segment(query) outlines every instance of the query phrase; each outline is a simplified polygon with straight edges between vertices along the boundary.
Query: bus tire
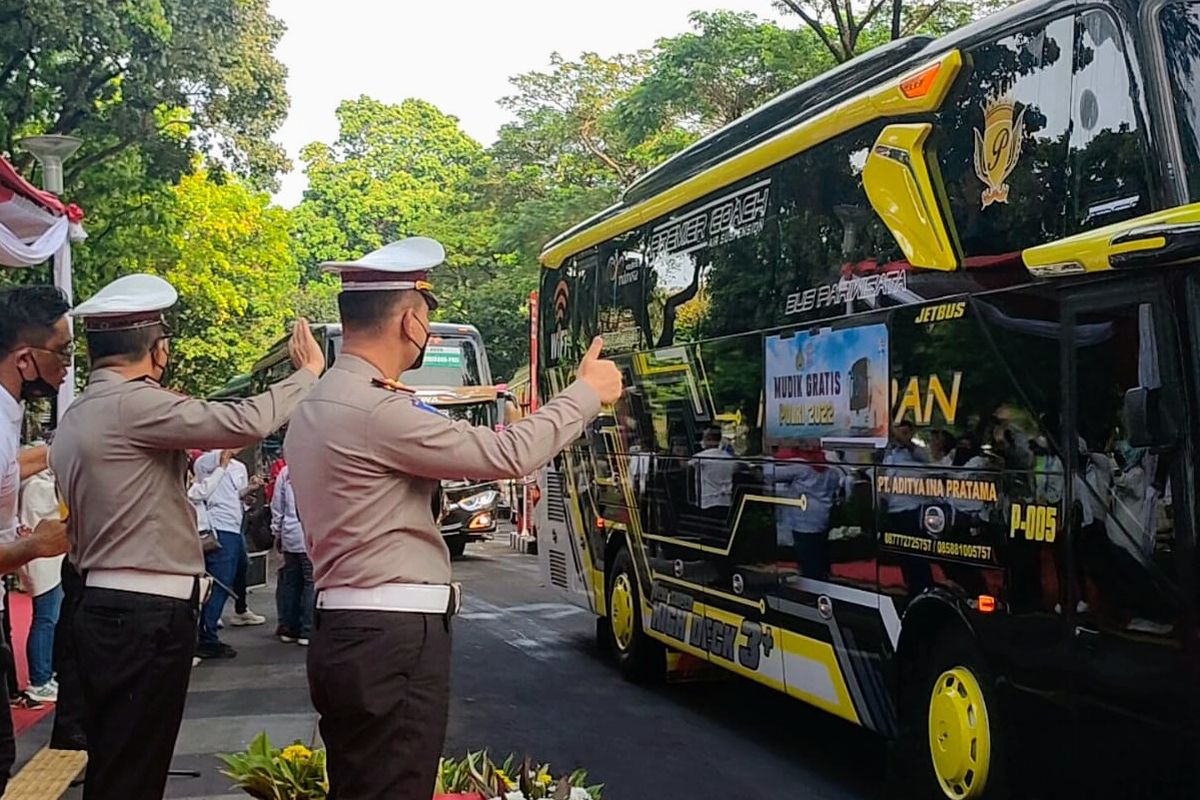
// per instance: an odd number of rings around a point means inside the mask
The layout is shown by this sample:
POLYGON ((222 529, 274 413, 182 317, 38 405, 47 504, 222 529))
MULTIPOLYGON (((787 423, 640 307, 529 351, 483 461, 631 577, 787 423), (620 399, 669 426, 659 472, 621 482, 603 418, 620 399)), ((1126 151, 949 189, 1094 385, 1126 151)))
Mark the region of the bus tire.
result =
POLYGON ((893 766, 909 789, 908 796, 914 800, 990 800, 1007 796, 1004 737, 994 680, 976 646, 965 632, 947 629, 916 659, 903 688, 900 738, 893 752, 893 766))
POLYGON ((463 557, 465 551, 465 547, 467 543, 465 536, 459 535, 446 537, 445 541, 450 554, 451 558, 455 559, 463 557))
POLYGON ((616 553, 607 582, 607 630, 609 634, 611 650, 624 677, 629 680, 639 682, 656 680, 665 674, 665 651, 662 645, 646 636, 642 626, 640 589, 634 573, 631 556, 626 548, 622 547, 616 553))

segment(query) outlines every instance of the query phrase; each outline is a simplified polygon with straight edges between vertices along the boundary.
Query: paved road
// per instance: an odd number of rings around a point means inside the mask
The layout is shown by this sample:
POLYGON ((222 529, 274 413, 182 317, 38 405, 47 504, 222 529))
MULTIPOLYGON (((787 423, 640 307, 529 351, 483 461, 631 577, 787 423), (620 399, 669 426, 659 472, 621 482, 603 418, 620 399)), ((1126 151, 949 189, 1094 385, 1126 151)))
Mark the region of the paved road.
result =
MULTIPOLYGON (((456 627, 452 704, 446 750, 451 753, 487 747, 496 752, 525 752, 565 770, 583 766, 608 787, 608 800, 648 800, 656 798, 703 800, 784 796, 821 800, 881 797, 884 793, 882 744, 875 737, 795 701, 740 680, 648 688, 627 684, 594 646, 594 620, 588 612, 558 603, 541 585, 535 557, 515 554, 499 543, 469 546, 467 558, 456 563, 456 575, 467 587, 468 601, 456 627)), ((265 627, 229 630, 227 640, 240 650, 237 660, 203 664, 194 671, 185 719, 176 750, 175 767, 200 769, 202 777, 171 779, 167 798, 233 798, 213 754, 240 748, 259 730, 267 730, 276 741, 313 740, 316 720, 308 702, 302 648, 272 640, 273 620, 265 627)), ((255 610, 273 617, 273 596, 261 589, 250 600, 255 610)), ((35 750, 45 725, 22 737, 21 751, 35 750)))

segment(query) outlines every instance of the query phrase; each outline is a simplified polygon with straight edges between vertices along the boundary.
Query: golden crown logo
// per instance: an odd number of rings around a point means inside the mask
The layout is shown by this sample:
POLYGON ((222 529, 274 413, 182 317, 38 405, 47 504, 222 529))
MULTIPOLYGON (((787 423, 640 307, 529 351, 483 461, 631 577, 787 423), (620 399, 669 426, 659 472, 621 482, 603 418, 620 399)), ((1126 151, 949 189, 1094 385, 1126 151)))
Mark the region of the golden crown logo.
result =
POLYGON ((974 165, 977 176, 986 186, 981 195, 983 209, 996 202, 1008 203, 1010 188, 1006 181, 1016 167, 1022 151, 1024 107, 1014 120, 1014 103, 1009 100, 995 100, 985 109, 983 133, 975 129, 975 142, 974 165))

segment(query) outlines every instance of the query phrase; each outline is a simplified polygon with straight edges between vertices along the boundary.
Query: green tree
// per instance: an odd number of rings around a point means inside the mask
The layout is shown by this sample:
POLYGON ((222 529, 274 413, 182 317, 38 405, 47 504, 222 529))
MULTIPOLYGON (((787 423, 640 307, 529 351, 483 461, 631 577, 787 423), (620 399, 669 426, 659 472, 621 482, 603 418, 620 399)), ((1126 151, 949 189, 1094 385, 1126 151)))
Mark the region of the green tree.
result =
POLYGON ((550 56, 550 70, 525 73, 509 79, 517 92, 500 100, 500 105, 514 114, 517 122, 504 127, 493 153, 505 164, 536 165, 544 177, 553 177, 560 183, 585 186, 614 181, 623 186, 637 176, 638 168, 628 151, 629 143, 614 112, 616 107, 646 74, 648 53, 640 53, 604 58, 594 53, 584 53, 578 61, 568 61, 556 52, 550 56))
MULTIPOLYGON (((447 262, 431 279, 442 304, 434 318, 477 325, 484 336, 495 375, 508 376, 528 357, 527 293, 537 284, 534 260, 519 269, 497 224, 495 208, 499 191, 488 181, 495 178, 487 152, 460 129, 458 121, 425 101, 411 100, 389 105, 363 96, 338 107, 339 135, 335 143, 311 143, 302 153, 310 184, 292 219, 296 257, 308 281, 292 298, 303 314, 325 321, 336 319, 336 285, 318 278, 320 262, 354 257, 406 236, 425 235, 438 239, 447 249, 447 262)), ((540 221, 527 219, 513 223, 513 231, 540 221)))
POLYGON ((480 202, 480 190, 489 162, 482 146, 462 131, 457 120, 424 101, 411 99, 394 106, 361 96, 338 107, 339 137, 331 144, 316 142, 305 147, 302 154, 309 185, 293 216, 296 256, 310 280, 317 276, 320 262, 358 256, 406 236, 425 235, 439 239, 447 249, 449 265, 438 274, 438 284, 467 285, 482 267, 492 266, 493 218, 487 202, 480 202))
POLYGON ((830 68, 835 61, 817 36, 810 31, 789 30, 744 12, 693 12, 689 18, 695 30, 658 41, 649 63, 649 72, 621 104, 619 117, 630 135, 648 155, 666 156, 687 139, 709 132, 734 121, 771 98, 830 68))
POLYGON ((889 40, 916 34, 940 35, 1009 4, 1012 0, 927 0, 923 2, 907 2, 903 0, 775 0, 775 7, 799 17, 809 31, 816 35, 837 62, 845 62, 889 40))
POLYGON ((283 32, 283 24, 269 14, 267 0, 182 0, 131 3, 123 0, 0 0, 0 145, 26 169, 32 161, 13 146, 18 138, 34 133, 75 134, 86 142, 67 168, 68 184, 93 168, 132 149, 138 149, 155 176, 170 181, 191 170, 193 155, 202 151, 259 185, 268 186, 287 164, 282 149, 269 139, 286 115, 288 100, 284 86, 285 70, 272 53, 283 32))
POLYGON ((154 259, 129 267, 160 274, 178 288, 181 298, 173 317, 174 387, 200 394, 216 388, 233 376, 246 370, 283 331, 292 315, 291 296, 300 274, 291 253, 287 212, 270 204, 269 196, 233 179, 218 184, 203 172, 185 176, 174 190, 168 229, 157 232, 162 244, 154 259))

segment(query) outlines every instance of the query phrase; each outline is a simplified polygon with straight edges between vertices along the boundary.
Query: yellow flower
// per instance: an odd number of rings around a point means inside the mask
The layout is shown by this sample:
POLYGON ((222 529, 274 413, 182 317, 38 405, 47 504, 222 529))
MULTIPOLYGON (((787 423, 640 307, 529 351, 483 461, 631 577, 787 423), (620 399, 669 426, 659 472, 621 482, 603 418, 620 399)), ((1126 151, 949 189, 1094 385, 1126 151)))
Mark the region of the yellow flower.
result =
POLYGON ((538 782, 544 785, 548 785, 553 782, 553 778, 548 774, 542 773, 537 778, 538 782))
POLYGON ((296 744, 287 747, 281 753, 281 758, 289 762, 297 760, 306 760, 312 756, 312 751, 303 745, 296 744))
POLYGON ((515 788, 516 784, 502 769, 496 769, 496 773, 504 783, 507 788, 510 789, 515 788))

